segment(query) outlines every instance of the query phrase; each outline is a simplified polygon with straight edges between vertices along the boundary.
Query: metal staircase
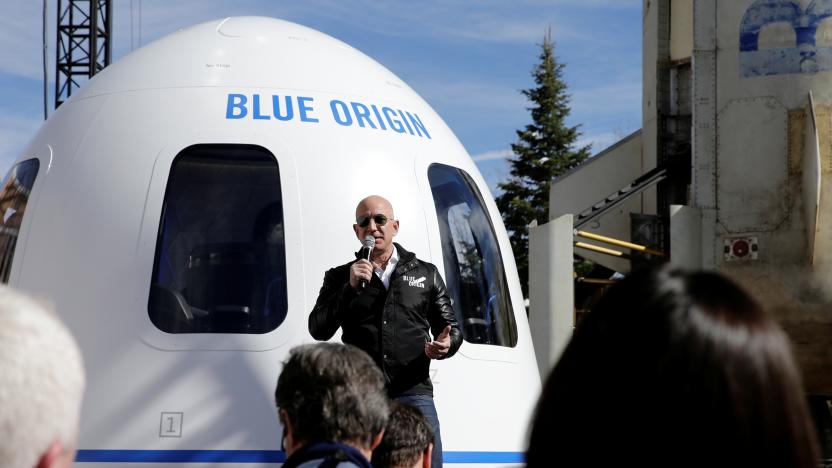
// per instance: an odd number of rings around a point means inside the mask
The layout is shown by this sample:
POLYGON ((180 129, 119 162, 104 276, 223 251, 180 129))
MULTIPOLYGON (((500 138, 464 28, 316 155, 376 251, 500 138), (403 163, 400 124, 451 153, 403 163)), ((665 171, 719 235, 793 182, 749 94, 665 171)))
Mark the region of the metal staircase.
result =
POLYGON ((668 177, 668 166, 663 165, 655 168, 642 175, 624 187, 576 215, 574 219, 574 229, 580 229, 591 221, 619 204, 631 196, 635 195, 668 177))

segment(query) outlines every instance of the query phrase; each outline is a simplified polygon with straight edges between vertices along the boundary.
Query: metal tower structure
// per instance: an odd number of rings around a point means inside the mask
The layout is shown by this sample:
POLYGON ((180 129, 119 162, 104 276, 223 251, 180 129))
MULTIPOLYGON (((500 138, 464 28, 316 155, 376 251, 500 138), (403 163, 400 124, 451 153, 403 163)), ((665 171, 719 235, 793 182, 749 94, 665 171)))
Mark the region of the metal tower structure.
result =
POLYGON ((105 67, 111 62, 112 50, 111 46, 112 16, 111 0, 58 0, 58 20, 56 58, 55 109, 69 98, 74 90, 105 67))

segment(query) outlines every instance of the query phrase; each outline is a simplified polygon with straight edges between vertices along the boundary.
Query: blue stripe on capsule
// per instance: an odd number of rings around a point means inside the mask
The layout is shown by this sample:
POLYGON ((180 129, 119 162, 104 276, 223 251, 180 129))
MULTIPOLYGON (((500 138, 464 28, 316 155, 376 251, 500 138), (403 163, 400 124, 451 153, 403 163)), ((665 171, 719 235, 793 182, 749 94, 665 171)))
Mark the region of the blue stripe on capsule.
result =
MULTIPOLYGON (((78 450, 75 462, 98 463, 106 462, 113 463, 283 463, 286 458, 284 451, 252 450, 78 450)), ((524 462, 524 454, 520 452, 471 452, 453 451, 443 453, 444 462, 451 463, 485 464, 504 463, 519 464, 524 462)))

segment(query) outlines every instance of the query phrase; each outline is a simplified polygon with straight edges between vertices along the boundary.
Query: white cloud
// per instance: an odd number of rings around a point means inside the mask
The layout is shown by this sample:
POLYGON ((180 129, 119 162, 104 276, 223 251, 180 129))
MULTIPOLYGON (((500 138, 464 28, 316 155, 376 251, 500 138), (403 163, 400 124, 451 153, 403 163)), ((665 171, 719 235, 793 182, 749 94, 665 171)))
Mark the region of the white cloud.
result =
MULTIPOLYGON (((625 134, 617 130, 612 130, 584 135, 575 142, 574 148, 580 148, 591 144, 591 154, 596 154, 611 146, 630 134, 631 132, 625 134)), ((493 150, 477 154, 470 156, 478 165, 485 162, 504 160, 510 159, 514 154, 512 150, 493 150)))
MULTIPOLYGON (((577 29, 574 23, 558 16, 558 8, 566 6, 593 9, 626 9, 640 7, 640 2, 633 0, 531 0, 507 3, 495 0, 473 3, 461 0, 413 4, 372 0, 316 0, 294 3, 247 0, 228 2, 220 0, 180 0, 175 2, 131 0, 114 0, 113 5, 113 50, 114 60, 130 52, 131 38, 134 45, 144 44, 184 27, 227 16, 256 15, 274 16, 303 22, 316 18, 325 18, 391 37, 453 38, 485 43, 538 43, 550 25, 556 42, 577 37, 590 42, 596 41, 590 32, 577 29)), ((30 0, 7 0, 0 22, 0 72, 40 80, 43 72, 42 55, 42 3, 30 0)), ((47 9, 47 68, 50 74, 54 73, 56 19, 54 2, 49 2, 47 9)))
MULTIPOLYGON (((42 3, 29 0, 6 0, 3 5, 3 13, 0 17, 0 72, 28 78, 40 78, 42 74, 42 41, 41 37, 42 27, 42 3)), ((54 48, 54 40, 47 39, 50 49, 54 48)), ((54 51, 50 54, 54 56, 54 51)))
MULTIPOLYGON (((615 128, 611 129, 604 128, 599 131, 583 135, 575 142, 574 147, 580 148, 591 144, 591 153, 594 155, 613 145, 631 134, 636 128, 628 129, 615 128)), ((485 162, 510 159, 514 154, 512 150, 507 149, 482 152, 471 156, 474 161, 479 164, 485 162)))
MULTIPOLYGON (((116 0, 114 22, 115 43, 119 54, 125 54, 130 52, 131 42, 137 48, 183 28, 229 16, 242 16, 249 2, 241 1, 236 3, 230 8, 225 6, 225 2, 217 0, 178 0, 174 2, 131 0, 116 0)), ((262 4, 269 5, 268 1, 262 4)))
MULTIPOLYGON (((594 50, 583 57, 597 57, 595 64, 618 60, 600 52, 607 49, 597 45, 605 38, 580 25, 602 10, 621 11, 642 8, 639 0, 478 0, 450 0, 413 3, 372 0, 310 0, 302 2, 279 2, 260 0, 183 0, 172 2, 157 0, 114 0, 114 60, 130 52, 131 19, 135 39, 138 43, 138 6, 141 5, 141 37, 143 45, 183 27, 226 16, 259 15, 278 17, 334 31, 346 28, 369 31, 391 37, 415 38, 414 47, 418 45, 418 39, 465 41, 478 50, 491 48, 498 44, 539 43, 546 28, 551 25, 555 41, 565 41, 558 46, 594 50), (582 11, 581 16, 565 16, 566 12, 582 11), (569 44, 563 39, 584 38, 569 44)), ((585 123, 581 130, 588 134, 581 141, 594 142, 594 152, 618 140, 617 136, 630 132, 632 124, 624 125, 626 132, 614 130, 624 121, 630 122, 641 106, 640 64, 634 62, 622 64, 626 69, 610 77, 616 81, 593 87, 581 87, 581 77, 590 70, 579 71, 567 64, 572 85, 572 116, 576 123, 585 123)), ((489 114, 491 125, 495 120, 527 122, 529 101, 518 91, 531 83, 521 83, 516 87, 479 80, 441 81, 444 77, 433 76, 427 80, 408 79, 428 102, 442 107, 442 112, 460 115, 489 114)), ((41 3, 30 0, 6 0, 3 14, 0 18, 0 72, 40 82, 43 73, 41 59, 41 3)), ((40 124, 37 115, 11 124, 0 119, 0 166, 7 159, 15 157, 40 124)), ((48 51, 50 80, 54 80, 55 39, 54 34, 56 1, 48 1, 48 51)), ((494 150, 475 156, 480 161, 493 161, 511 153, 507 150, 494 150)), ((10 91, 0 91, 6 101, 11 101, 10 91)), ((533 56, 529 60, 529 69, 537 58, 533 56)))
POLYGON ((531 15, 530 17, 513 19, 503 17, 498 14, 478 15, 469 14, 461 21, 457 20, 449 23, 433 23, 434 33, 439 33, 447 36, 474 40, 480 42, 513 43, 538 43, 542 42, 546 30, 551 27, 554 41, 559 41, 572 38, 583 38, 584 34, 565 24, 559 24, 554 16, 541 16, 531 15))
MULTIPOLYGON (((575 6, 586 8, 599 8, 619 10, 636 9, 642 9, 642 0, 555 0, 555 4, 575 6)), ((541 2, 545 2, 548 0, 541 0, 541 2)), ((536 3, 533 0, 532 3, 536 3)))
MULTIPOLYGON (((347 2, 340 0, 316 0, 304 2, 307 7, 305 17, 312 11, 318 16, 346 23, 387 37, 460 39, 494 43, 518 43, 540 42, 547 27, 551 26, 556 40, 577 36, 566 20, 561 24, 551 1, 544 2, 536 1, 515 2, 507 3, 503 1, 436 1, 428 3, 415 3, 387 2, 375 0, 355 0, 347 2)), ((290 16, 298 11, 286 10, 290 16)))
MULTIPOLYGON (((140 40, 143 45, 182 28, 225 16, 238 15, 248 7, 245 2, 237 2, 229 7, 224 7, 225 2, 218 0, 181 0, 174 2, 132 0, 115 0, 112 5, 113 25, 112 33, 113 61, 130 52, 131 38, 131 20, 136 49, 140 40)), ((41 80, 43 72, 42 45, 43 41, 42 2, 27 0, 5 0, 3 13, 0 17, 0 73, 41 80)), ((57 27, 56 4, 54 0, 47 4, 46 46, 50 80, 54 80, 54 65, 56 53, 56 33, 57 27)), ((258 14, 268 14, 279 9, 266 2, 260 2, 258 14)))
POLYGON ((630 80, 628 81, 611 82, 603 85, 591 88, 580 88, 571 92, 571 107, 573 113, 582 113, 599 112, 606 113, 628 111, 641 108, 642 84, 640 80, 630 80))
POLYGON ((478 163, 488 161, 492 161, 496 160, 507 159, 513 156, 513 150, 494 150, 474 155, 472 157, 473 160, 478 163))
POLYGON ((529 105, 527 99, 520 91, 509 86, 477 81, 444 82, 428 81, 420 81, 416 91, 431 104, 442 102, 446 108, 461 109, 475 109, 514 112, 526 112, 525 108, 529 105))
POLYGON ((617 131, 605 131, 603 132, 584 135, 575 142, 575 147, 579 148, 587 145, 591 145, 591 154, 597 154, 621 140, 626 136, 617 131))

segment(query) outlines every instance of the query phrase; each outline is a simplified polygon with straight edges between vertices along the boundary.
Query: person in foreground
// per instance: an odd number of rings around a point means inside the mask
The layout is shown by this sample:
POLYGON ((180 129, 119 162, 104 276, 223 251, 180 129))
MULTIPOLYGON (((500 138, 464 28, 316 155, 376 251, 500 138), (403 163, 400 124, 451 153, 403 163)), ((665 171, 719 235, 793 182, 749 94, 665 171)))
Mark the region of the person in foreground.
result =
POLYGON ((0 466, 7 468, 66 468, 72 465, 76 449, 80 412, 85 383, 85 375, 80 351, 73 337, 61 321, 45 306, 28 297, 5 286, 0 286, 0 466))
POLYGON ((380 445, 373 451, 372 464, 374 468, 430 468, 433 445, 433 429, 419 410, 409 405, 393 402, 389 420, 380 445))
POLYGON ((798 373, 786 335, 753 298, 728 279, 716 273, 689 273, 668 266, 635 273, 610 289, 593 311, 583 320, 545 384, 533 421, 526 458, 529 468, 551 466, 559 462, 563 466, 606 466, 612 464, 654 467, 816 467, 821 459, 798 373))
POLYGON ((429 373, 431 359, 445 359, 453 356, 461 345, 462 335, 443 280, 433 264, 423 261, 393 241, 399 230, 399 220, 395 219, 392 204, 381 196, 369 196, 358 202, 354 232, 359 241, 368 238, 372 247, 369 261, 357 252, 357 259, 327 271, 315 305, 309 317, 309 331, 316 340, 329 340, 341 328, 343 342, 357 346, 369 354, 384 374, 389 396, 393 399, 417 407, 429 421, 434 431, 433 467, 442 467, 442 451, 439 421, 433 399, 433 388, 429 373))
POLYGON ((333 343, 318 343, 294 347, 278 379, 275 395, 280 420, 284 429, 283 444, 287 457, 284 468, 305 467, 369 468, 372 450, 380 443, 389 414, 389 403, 385 392, 383 376, 366 353, 352 346, 333 343))

